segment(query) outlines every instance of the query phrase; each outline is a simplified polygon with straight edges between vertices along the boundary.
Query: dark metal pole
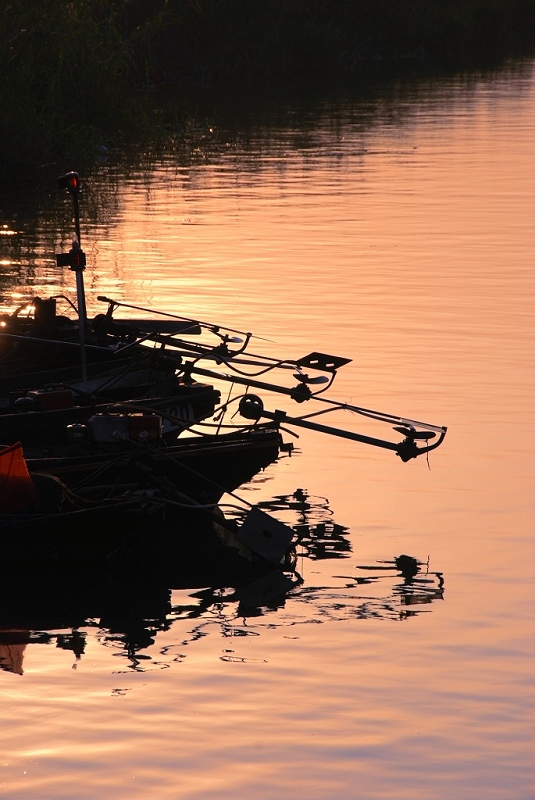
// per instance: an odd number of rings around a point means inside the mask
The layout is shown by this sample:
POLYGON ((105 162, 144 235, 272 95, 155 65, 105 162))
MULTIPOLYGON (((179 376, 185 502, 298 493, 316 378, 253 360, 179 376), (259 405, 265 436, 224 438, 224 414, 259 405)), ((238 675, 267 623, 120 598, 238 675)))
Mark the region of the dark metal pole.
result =
POLYGON ((389 441, 356 433, 310 421, 297 417, 297 418, 289 416, 284 411, 276 410, 272 412, 262 409, 260 416, 278 423, 287 424, 312 430, 371 445, 398 452, 400 447, 399 443, 389 442, 389 441))
POLYGON ((87 368, 85 344, 85 333, 87 316, 83 273, 86 262, 85 254, 81 248, 81 239, 79 205, 78 197, 80 190, 80 182, 78 172, 70 172, 58 179, 58 189, 67 189, 73 200, 74 219, 76 238, 73 242, 66 264, 58 255, 58 263, 64 266, 69 265, 70 269, 76 273, 77 299, 79 326, 80 354, 82 381, 87 381, 87 368))

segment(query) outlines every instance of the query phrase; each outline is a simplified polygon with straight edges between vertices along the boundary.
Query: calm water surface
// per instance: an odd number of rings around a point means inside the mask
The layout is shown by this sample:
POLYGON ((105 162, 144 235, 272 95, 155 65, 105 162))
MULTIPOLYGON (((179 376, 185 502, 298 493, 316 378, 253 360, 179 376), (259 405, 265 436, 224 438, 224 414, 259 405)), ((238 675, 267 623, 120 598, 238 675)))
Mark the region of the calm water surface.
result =
MULTIPOLYGON (((255 332, 254 350, 292 358, 317 350, 354 359, 339 371, 330 396, 449 427, 446 441, 429 459, 403 464, 391 453, 304 431, 291 458, 284 458, 240 491, 248 501, 270 504, 275 516, 292 525, 312 525, 298 562, 302 581, 252 613, 228 591, 174 590, 155 612, 141 584, 135 594, 144 623, 127 631, 102 610, 102 597, 90 600, 73 634, 68 592, 47 623, 47 582, 36 592, 33 631, 2 651, 0 797, 21 800, 270 798, 393 800, 526 800, 533 797, 533 388, 533 225, 535 80, 532 65, 511 66, 501 72, 398 85, 361 99, 284 106, 241 116, 240 122, 214 119, 214 129, 196 132, 184 152, 155 159, 138 157, 132 166, 112 157, 86 180, 82 243, 88 255, 86 286, 91 313, 104 310, 97 294, 255 332), (403 552, 425 562, 418 585, 407 587, 395 569, 371 570, 403 552), (299 488, 309 495, 309 510, 294 495, 299 488)), ((30 213, 4 200, 0 262, 0 307, 8 310, 36 294, 74 294, 71 273, 58 272, 52 256, 70 237, 69 199, 52 194, 30 213)), ((365 419, 336 412, 323 421, 368 433, 365 419)), ((305 413, 279 397, 265 398, 267 407, 305 413)))

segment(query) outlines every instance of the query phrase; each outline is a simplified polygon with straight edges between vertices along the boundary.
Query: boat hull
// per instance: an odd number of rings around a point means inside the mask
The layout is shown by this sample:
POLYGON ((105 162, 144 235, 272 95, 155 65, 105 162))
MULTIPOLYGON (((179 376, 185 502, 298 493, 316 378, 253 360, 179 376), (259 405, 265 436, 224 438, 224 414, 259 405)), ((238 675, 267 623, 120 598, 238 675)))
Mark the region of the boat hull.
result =
POLYGON ((104 484, 135 483, 142 485, 149 476, 167 479, 183 493, 198 503, 217 503, 224 492, 233 491, 278 458, 282 438, 276 428, 259 428, 247 431, 210 437, 184 439, 172 446, 152 447, 134 442, 129 442, 113 445, 99 452, 74 456, 46 456, 26 459, 30 472, 44 473, 55 476, 72 489, 82 486, 95 486, 104 484))
POLYGON ((219 521, 213 510, 225 492, 233 491, 277 459, 281 440, 277 429, 259 429, 258 431, 214 437, 207 442, 189 441, 173 447, 129 449, 119 446, 114 458, 104 454, 73 457, 26 459, 30 474, 40 490, 38 501, 22 511, 0 516, 0 564, 73 562, 85 564, 109 560, 116 553, 132 553, 135 547, 139 559, 146 563, 153 550, 166 561, 188 553, 199 538, 198 531, 217 529, 219 521))

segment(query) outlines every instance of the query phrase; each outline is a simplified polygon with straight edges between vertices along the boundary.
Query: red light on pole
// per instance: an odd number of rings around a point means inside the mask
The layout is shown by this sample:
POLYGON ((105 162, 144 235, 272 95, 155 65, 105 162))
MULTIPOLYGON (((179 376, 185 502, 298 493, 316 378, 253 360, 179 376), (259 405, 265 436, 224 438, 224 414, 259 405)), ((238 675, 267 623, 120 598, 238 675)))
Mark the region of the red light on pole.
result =
POLYGON ((57 179, 58 187, 60 189, 66 189, 72 194, 78 193, 80 190, 80 182, 79 173, 72 171, 57 179))

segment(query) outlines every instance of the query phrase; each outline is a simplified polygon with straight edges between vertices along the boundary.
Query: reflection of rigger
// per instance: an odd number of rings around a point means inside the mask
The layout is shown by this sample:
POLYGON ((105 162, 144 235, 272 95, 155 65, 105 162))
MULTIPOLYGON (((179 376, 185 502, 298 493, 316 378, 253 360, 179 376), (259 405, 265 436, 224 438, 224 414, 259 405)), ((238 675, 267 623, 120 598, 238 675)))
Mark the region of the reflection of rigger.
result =
POLYGON ((190 403, 177 406, 171 406, 162 410, 164 414, 169 416, 163 418, 163 434, 167 433, 176 429, 179 425, 171 421, 172 417, 185 422, 194 422, 193 406, 190 403))

